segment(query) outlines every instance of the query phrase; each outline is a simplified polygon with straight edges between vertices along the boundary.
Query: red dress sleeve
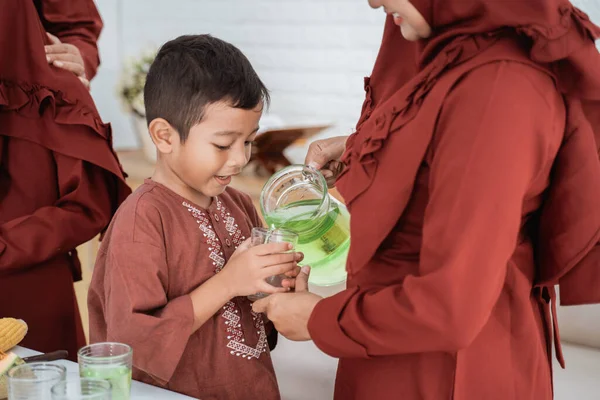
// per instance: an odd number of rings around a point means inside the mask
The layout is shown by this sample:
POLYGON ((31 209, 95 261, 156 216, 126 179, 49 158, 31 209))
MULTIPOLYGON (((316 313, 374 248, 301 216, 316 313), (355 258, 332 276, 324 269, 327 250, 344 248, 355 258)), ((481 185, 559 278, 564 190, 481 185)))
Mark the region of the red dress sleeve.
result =
POLYGON ((70 251, 91 239, 102 231, 109 224, 113 211, 113 202, 110 194, 115 190, 110 188, 111 182, 109 173, 93 164, 57 153, 53 153, 57 172, 59 197, 54 205, 40 208, 31 214, 4 222, 0 226, 0 270, 18 269, 38 264, 70 251))
POLYGON ((452 352, 467 347, 476 337, 488 320, 505 281, 508 262, 515 249, 522 222, 523 204, 539 171, 552 162, 551 148, 558 149, 563 129, 552 116, 560 114, 560 98, 537 89, 513 64, 503 62, 485 66, 473 72, 449 94, 442 110, 435 134, 430 165, 429 198, 425 211, 418 275, 408 275, 402 283, 376 289, 355 287, 321 301, 316 307, 309 322, 309 330, 314 341, 321 350, 335 357, 365 357, 438 351, 452 352), (545 99, 558 98, 558 105, 545 99))
POLYGON ((37 0, 36 5, 40 18, 45 29, 50 33, 58 37, 62 42, 74 45, 80 50, 85 65, 86 77, 91 80, 96 74, 100 61, 98 52, 97 41, 103 27, 103 22, 95 5, 93 0, 37 0))

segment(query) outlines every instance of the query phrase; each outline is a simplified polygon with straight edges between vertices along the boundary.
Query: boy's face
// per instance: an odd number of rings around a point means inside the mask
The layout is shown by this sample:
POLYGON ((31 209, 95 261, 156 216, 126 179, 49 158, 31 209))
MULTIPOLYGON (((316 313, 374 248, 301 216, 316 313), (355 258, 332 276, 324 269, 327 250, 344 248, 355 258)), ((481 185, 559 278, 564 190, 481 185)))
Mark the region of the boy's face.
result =
POLYGON ((239 174, 250 159, 252 143, 256 136, 262 112, 262 104, 251 110, 233 108, 223 101, 206 106, 202 121, 191 128, 187 140, 183 143, 175 139, 172 148, 172 152, 169 156, 169 163, 173 171, 181 181, 199 194, 210 198, 221 194, 231 181, 232 176, 239 174))

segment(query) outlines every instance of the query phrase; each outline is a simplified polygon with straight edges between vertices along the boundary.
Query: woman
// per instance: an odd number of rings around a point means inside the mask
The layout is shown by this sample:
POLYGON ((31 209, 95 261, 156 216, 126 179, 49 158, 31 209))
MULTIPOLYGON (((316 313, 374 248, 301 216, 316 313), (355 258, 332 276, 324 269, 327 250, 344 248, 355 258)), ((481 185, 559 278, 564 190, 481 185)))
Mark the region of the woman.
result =
POLYGON ((100 31, 101 23, 92 0, 66 1, 51 1, 7 0, 2 2, 0 17, 0 59, 11 60, 0 65, 0 317, 9 316, 25 320, 30 328, 21 345, 43 352, 65 349, 75 361, 77 350, 86 343, 72 283, 81 279, 81 270, 75 248, 91 239, 105 229, 118 205, 130 192, 116 156, 113 151, 110 126, 101 121, 86 86, 95 73, 98 63, 96 40, 100 31))
MULTIPOLYGON (((265 311, 280 333, 294 340, 313 340, 322 351, 340 359, 335 392, 335 399, 458 399, 465 400, 552 399, 551 355, 553 342, 562 363, 554 310, 554 285, 560 284, 562 304, 600 303, 598 266, 600 262, 600 163, 593 131, 586 113, 597 116, 600 97, 600 56, 593 43, 600 30, 567 1, 551 0, 494 1, 370 0, 371 7, 383 7, 390 16, 357 131, 348 139, 337 185, 350 210, 352 242, 348 260, 348 289, 325 300, 307 292, 271 296, 254 304, 255 311, 265 311), (417 43, 403 46, 404 54, 399 54, 391 24, 399 25, 403 36, 417 43), (417 66, 414 74, 407 68, 395 75, 393 62, 417 66)), ((340 170, 335 160, 343 153, 344 137, 315 144, 307 158, 331 178, 340 170)))

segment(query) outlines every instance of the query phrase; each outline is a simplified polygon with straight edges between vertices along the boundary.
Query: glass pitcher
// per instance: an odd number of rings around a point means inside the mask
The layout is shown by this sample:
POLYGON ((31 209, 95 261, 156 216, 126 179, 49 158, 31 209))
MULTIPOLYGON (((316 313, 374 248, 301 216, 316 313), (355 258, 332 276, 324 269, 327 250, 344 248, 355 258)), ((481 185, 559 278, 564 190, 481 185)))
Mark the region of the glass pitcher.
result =
POLYGON ((299 235, 296 250, 305 253, 302 264, 311 266, 310 283, 320 286, 330 286, 342 283, 346 280, 346 261, 350 244, 349 214, 344 205, 329 195, 326 180, 319 171, 305 165, 291 165, 274 174, 263 187, 260 198, 261 211, 270 228, 291 230, 299 235))

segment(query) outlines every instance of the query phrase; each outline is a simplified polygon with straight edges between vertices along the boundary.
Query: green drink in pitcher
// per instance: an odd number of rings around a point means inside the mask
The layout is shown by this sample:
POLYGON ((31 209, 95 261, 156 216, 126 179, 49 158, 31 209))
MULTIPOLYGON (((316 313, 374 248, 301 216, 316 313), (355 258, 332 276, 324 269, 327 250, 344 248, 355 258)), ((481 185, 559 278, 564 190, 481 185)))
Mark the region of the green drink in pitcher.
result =
POLYGON ((349 214, 343 205, 328 194, 326 182, 320 172, 302 165, 293 165, 283 169, 271 177, 263 189, 260 202, 263 215, 269 227, 289 230, 298 234, 297 251, 303 252, 305 257, 302 263, 311 266, 310 283, 321 286, 329 286, 343 283, 346 278, 346 261, 350 244, 349 221, 349 214))

